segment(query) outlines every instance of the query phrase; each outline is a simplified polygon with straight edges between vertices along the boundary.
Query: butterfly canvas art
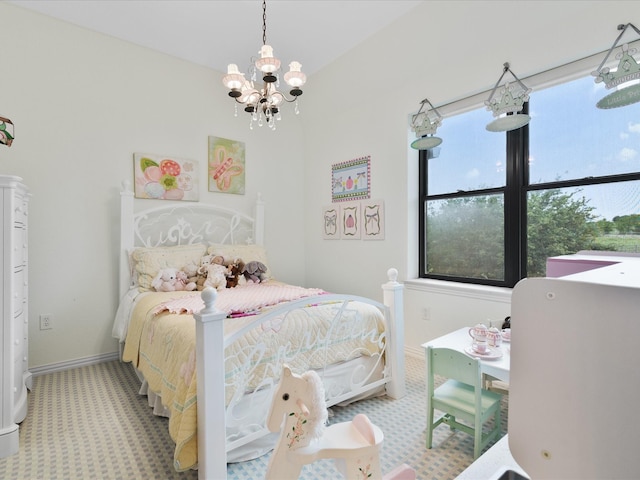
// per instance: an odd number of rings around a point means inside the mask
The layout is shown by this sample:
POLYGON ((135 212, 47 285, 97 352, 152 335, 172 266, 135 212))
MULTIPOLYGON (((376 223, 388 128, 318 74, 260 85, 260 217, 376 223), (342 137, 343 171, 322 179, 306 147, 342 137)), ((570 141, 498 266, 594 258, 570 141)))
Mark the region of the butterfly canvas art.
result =
POLYGON ((208 141, 208 191, 215 192, 235 194, 245 194, 245 146, 244 142, 237 141, 213 136, 209 136, 208 141))

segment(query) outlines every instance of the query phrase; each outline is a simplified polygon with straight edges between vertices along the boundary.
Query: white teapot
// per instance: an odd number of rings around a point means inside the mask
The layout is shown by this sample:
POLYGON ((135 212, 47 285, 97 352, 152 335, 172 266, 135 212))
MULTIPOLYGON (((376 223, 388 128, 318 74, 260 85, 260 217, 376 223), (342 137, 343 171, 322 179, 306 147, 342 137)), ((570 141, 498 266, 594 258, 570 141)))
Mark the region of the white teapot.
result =
POLYGON ((477 324, 477 325, 469 329, 469 334, 473 339, 472 345, 472 349, 477 353, 482 354, 486 354, 488 350, 488 346, 487 339, 488 331, 487 327, 483 324, 477 324))
POLYGON ((480 323, 473 327, 469 328, 469 335, 477 342, 486 342, 489 330, 485 325, 480 323))
POLYGON ((499 347, 502 342, 502 332, 498 328, 494 327, 489 327, 487 335, 487 342, 490 347, 499 347))

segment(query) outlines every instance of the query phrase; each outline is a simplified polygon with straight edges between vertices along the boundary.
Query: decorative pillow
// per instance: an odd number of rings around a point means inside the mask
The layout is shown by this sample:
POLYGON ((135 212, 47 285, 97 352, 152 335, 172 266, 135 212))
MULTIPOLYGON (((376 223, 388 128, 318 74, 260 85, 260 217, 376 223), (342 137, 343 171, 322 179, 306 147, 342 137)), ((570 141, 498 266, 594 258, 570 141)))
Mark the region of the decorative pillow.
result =
POLYGON ((246 263, 253 261, 258 261, 264 264, 268 268, 264 279, 269 279, 273 278, 273 273, 268 263, 266 251, 264 247, 259 245, 233 244, 212 244, 207 248, 207 253, 215 255, 221 255, 227 258, 233 259, 238 258, 242 259, 246 263))
POLYGON ((206 245, 202 244, 195 244, 191 245, 183 245, 164 247, 143 247, 137 248, 132 252, 131 257, 134 263, 139 289, 152 290, 151 283, 159 271, 164 268, 174 268, 181 269, 190 263, 193 262, 199 265, 201 257, 206 254, 206 245))

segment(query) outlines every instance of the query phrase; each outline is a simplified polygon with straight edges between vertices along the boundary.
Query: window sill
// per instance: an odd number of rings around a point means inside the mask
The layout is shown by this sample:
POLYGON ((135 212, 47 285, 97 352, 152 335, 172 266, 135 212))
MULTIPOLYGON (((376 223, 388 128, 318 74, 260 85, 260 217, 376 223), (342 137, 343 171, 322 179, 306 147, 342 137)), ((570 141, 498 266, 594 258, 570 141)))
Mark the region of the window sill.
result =
POLYGON ((454 296, 457 297, 465 297, 510 303, 511 299, 512 289, 504 287, 498 287, 457 282, 453 282, 438 280, 417 278, 415 279, 408 279, 404 281, 405 289, 420 292, 454 296))

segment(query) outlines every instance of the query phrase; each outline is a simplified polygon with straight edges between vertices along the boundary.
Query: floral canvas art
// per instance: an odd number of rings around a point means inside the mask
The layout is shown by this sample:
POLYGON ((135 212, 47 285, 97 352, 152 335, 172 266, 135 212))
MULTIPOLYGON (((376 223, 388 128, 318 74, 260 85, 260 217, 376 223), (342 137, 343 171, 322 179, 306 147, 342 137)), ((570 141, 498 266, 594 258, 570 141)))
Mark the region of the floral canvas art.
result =
POLYGON ((245 143, 213 136, 209 136, 208 141, 208 190, 212 192, 216 192, 236 194, 245 194, 245 143))
POLYGON ((139 153, 134 153, 134 193, 136 198, 151 199, 197 201, 199 193, 197 179, 198 161, 162 155, 139 153))

